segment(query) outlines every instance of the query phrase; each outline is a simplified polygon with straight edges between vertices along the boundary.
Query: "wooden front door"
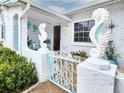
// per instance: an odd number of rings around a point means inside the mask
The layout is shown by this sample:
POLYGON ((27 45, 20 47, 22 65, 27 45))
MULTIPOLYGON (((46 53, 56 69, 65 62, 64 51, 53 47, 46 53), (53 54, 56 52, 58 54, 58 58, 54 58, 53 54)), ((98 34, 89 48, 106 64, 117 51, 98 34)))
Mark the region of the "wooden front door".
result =
POLYGON ((61 26, 59 24, 58 26, 54 26, 54 41, 53 50, 55 51, 60 50, 60 38, 61 34, 60 36, 61 32, 61 26))

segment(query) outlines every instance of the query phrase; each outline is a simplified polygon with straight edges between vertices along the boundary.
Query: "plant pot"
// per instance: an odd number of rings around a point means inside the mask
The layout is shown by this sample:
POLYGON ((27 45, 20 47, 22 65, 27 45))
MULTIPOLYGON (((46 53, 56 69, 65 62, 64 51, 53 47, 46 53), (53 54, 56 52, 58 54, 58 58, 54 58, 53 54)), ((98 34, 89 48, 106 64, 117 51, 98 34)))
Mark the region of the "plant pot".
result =
POLYGON ((117 65, 117 61, 113 60, 109 60, 110 64, 112 64, 117 65))
POLYGON ((122 67, 118 67, 117 73, 119 77, 124 77, 124 68, 122 67))

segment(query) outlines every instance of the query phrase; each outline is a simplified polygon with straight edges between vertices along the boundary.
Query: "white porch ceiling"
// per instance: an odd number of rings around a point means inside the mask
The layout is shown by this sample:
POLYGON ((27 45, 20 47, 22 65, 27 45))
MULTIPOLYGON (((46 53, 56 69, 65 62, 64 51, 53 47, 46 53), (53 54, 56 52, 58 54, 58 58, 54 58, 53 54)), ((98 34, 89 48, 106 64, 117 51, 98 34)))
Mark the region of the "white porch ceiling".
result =
POLYGON ((48 23, 56 24, 61 22, 60 19, 57 19, 50 17, 49 16, 36 11, 32 10, 30 10, 30 12, 29 10, 27 14, 28 18, 29 18, 33 19, 37 21, 48 23))

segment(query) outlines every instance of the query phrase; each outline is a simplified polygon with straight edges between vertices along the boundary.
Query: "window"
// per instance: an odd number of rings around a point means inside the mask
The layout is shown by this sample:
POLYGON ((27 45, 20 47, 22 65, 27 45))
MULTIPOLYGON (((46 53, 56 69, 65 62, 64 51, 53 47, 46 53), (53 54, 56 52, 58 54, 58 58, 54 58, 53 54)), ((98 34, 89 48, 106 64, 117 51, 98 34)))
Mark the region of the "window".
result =
POLYGON ((85 43, 90 43, 91 41, 89 37, 89 32, 93 26, 94 26, 95 22, 94 20, 86 20, 88 21, 75 22, 74 25, 74 42, 85 42, 83 43, 87 42, 85 43))
POLYGON ((15 14, 13 18, 13 46, 14 50, 18 50, 18 14, 15 14))
POLYGON ((1 26, 0 31, 1 29, 0 37, 1 39, 5 39, 5 25, 4 21, 4 17, 1 13, 0 18, 0 22, 1 20, 0 24, 1 26))

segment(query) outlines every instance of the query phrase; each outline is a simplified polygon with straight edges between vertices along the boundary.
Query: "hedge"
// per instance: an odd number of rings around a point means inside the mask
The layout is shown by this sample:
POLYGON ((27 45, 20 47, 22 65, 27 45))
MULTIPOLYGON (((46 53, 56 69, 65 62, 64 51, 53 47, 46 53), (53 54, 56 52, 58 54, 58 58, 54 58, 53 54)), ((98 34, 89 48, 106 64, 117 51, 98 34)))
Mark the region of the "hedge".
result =
POLYGON ((0 45, 0 93, 18 93, 23 90, 36 83, 37 81, 36 71, 35 68, 34 63, 33 65, 30 61, 29 63, 26 58, 17 54, 17 53, 8 48, 6 48, 0 45))

